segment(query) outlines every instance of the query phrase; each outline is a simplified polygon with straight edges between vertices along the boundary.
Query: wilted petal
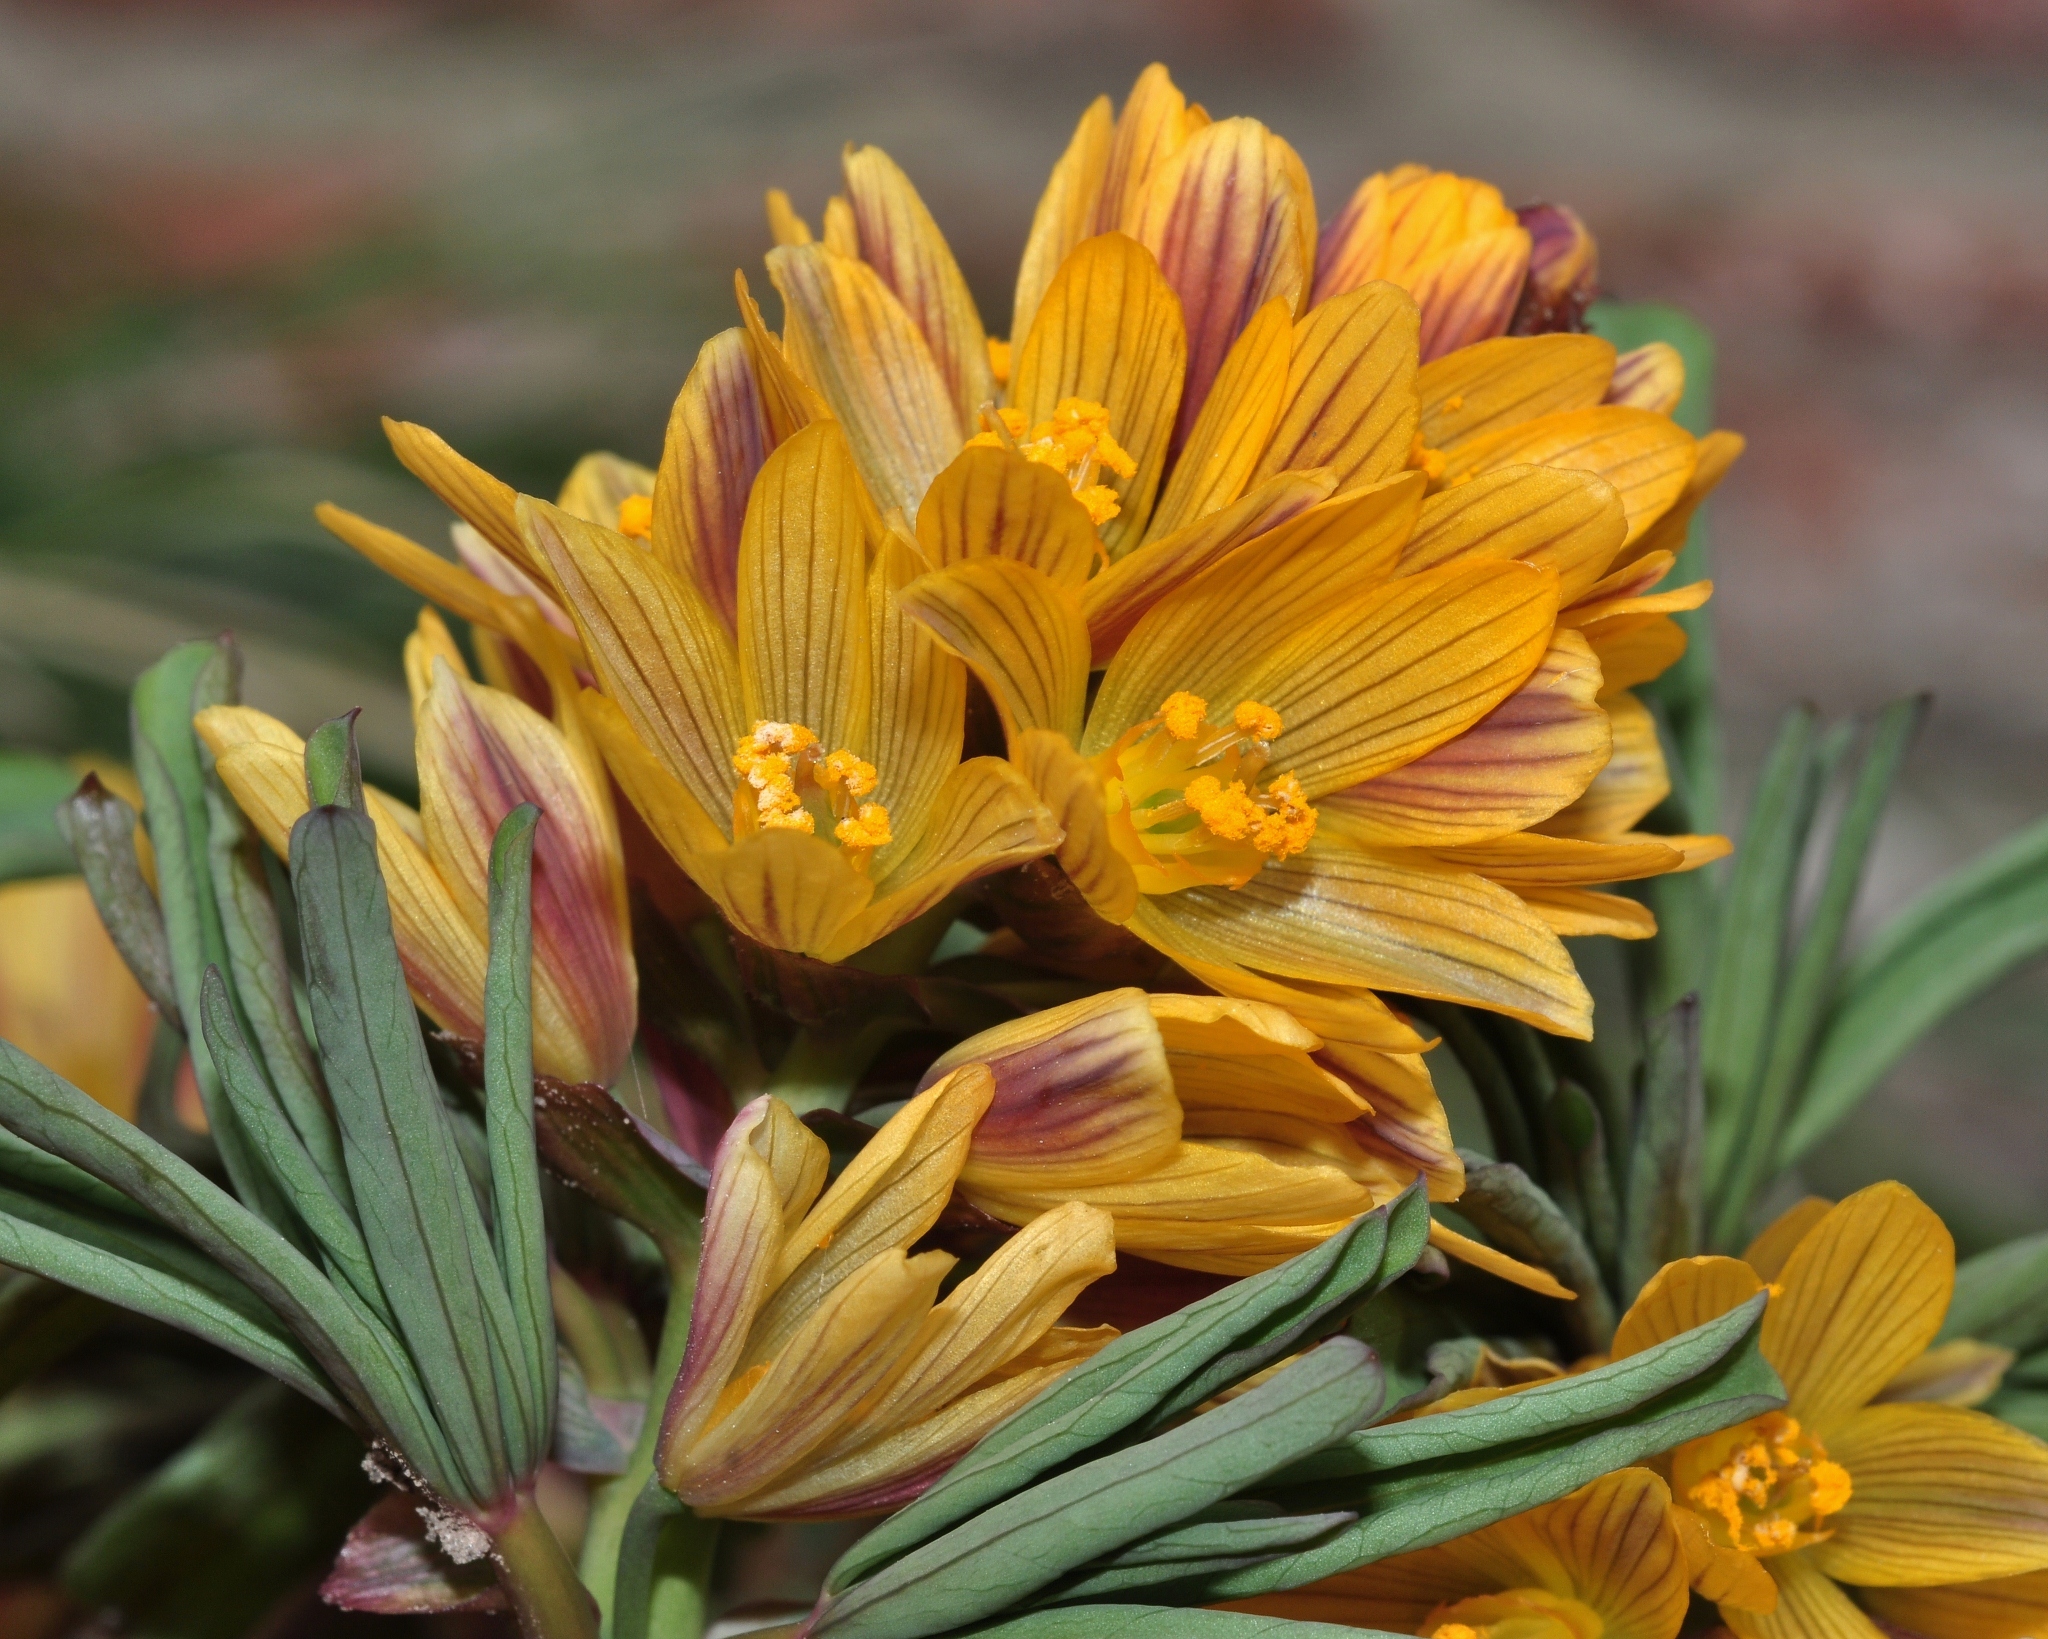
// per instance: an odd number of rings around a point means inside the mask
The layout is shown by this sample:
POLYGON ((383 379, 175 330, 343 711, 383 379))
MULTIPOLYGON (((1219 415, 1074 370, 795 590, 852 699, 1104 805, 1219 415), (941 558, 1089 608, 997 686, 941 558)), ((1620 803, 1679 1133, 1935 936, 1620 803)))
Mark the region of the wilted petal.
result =
POLYGON ((751 486, 771 446, 767 417, 745 329, 734 327, 705 342, 671 409, 659 468, 653 486, 652 547, 670 569, 692 580, 729 630, 736 630, 738 563, 742 527, 751 486))
POLYGON ((1599 293, 1598 243, 1577 214, 1564 206, 1541 204, 1519 208, 1517 218, 1531 236, 1528 275, 1509 331, 1517 336, 1582 330, 1587 307, 1599 293))

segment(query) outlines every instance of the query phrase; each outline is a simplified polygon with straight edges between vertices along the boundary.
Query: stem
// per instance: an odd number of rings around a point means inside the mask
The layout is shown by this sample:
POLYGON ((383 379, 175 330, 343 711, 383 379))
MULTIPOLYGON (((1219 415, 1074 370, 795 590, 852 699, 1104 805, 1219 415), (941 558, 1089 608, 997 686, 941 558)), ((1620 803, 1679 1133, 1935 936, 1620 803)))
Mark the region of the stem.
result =
POLYGON ((909 1027, 913 1021, 898 1017, 879 1017, 848 1027, 811 1026, 797 1031, 765 1090, 784 1101, 798 1117, 820 1108, 843 1112, 854 1087, 863 1073, 893 1037, 909 1027))
POLYGON ((516 1614, 524 1639, 597 1639, 599 1627, 598 1611, 529 1492, 519 1492, 509 1522, 494 1536, 492 1554, 501 1584, 516 1614))
POLYGON ((710 1573, 721 1521, 695 1516, 651 1474, 629 1510, 618 1554, 612 1625, 613 1639, 647 1639, 656 1632, 664 1639, 700 1639, 708 1622, 710 1573))

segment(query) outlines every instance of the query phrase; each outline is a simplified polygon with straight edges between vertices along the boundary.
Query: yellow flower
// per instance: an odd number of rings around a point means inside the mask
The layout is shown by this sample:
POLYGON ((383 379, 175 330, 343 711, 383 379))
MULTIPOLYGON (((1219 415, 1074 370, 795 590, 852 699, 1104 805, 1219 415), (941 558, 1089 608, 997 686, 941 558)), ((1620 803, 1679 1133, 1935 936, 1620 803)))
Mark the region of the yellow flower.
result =
MULTIPOLYGON (((958 1180, 962 1196, 997 1219, 1035 1226, 1078 1201, 1109 1213, 1119 1249, 1178 1267, 1236 1276, 1256 1273, 1310 1248, 1426 1175, 1432 1196, 1451 1201, 1463 1190, 1463 1171, 1420 1058, 1353 1053, 1326 1044, 1279 1007, 1245 1000, 1118 989, 1097 994, 992 1028, 948 1050, 926 1074, 926 1086, 978 1064, 994 1075, 993 1100, 975 1130, 958 1180)), ((1431 1239, 1455 1256, 1550 1296, 1570 1296, 1548 1275, 1436 1225, 1431 1239)))
POLYGON ((909 1252, 942 1213, 993 1088, 987 1071, 969 1066, 920 1094, 889 1120, 827 1190, 827 1148, 775 1098, 758 1098, 736 1117, 715 1157, 687 1352, 666 1408, 656 1460, 661 1482, 701 1514, 763 1518, 832 1518, 886 1512, 920 1494, 992 1427, 1114 1336, 1113 1328, 1075 1329, 1055 1324, 1077 1293, 1115 1266, 1109 1215, 1085 1204, 1062 1205, 1013 1238, 941 1300, 938 1291, 956 1260, 942 1251, 909 1252))
MULTIPOLYGON (((637 990, 620 845, 603 768, 571 703, 553 724, 511 694, 475 683, 443 623, 429 609, 405 647, 422 801, 418 813, 374 788, 365 788, 400 952, 415 1001, 445 1029, 467 1042, 482 1040, 484 979, 488 955, 488 862, 497 826, 512 808, 532 800, 544 813, 535 851, 533 906, 534 1053, 537 1071, 563 1081, 608 1085, 624 1064, 636 1026, 637 990)), ((287 726, 249 707, 212 707, 194 720, 225 784, 274 850, 288 855, 290 829, 307 807, 302 740, 287 726)))
POLYGON ((1561 1499, 1440 1545, 1400 1555, 1288 1592, 1243 1602, 1229 1607, 1299 1621, 1330 1623, 1448 1639, 1675 1639, 1687 1612, 1687 1561, 1661 1478, 1632 1467, 1603 1477, 1561 1499))
POLYGON ((1865 1588, 1860 1594, 1869 1612, 1887 1624, 1923 1639, 2038 1639, 2048 1632, 2048 1570, 1946 1586, 1865 1588))
POLYGON ((65 876, 0 884, 0 1038, 9 1041, 124 1118, 133 1118, 158 1016, 105 930, 83 877, 65 876))
POLYGON ((1706 1256, 1668 1265, 1644 1290, 1617 1330, 1612 1354, 1621 1359, 1726 1311, 1773 1283, 1762 1331, 1762 1351, 1786 1383, 1786 1409, 1681 1446, 1666 1459, 1698 1590, 1719 1602, 1723 1619, 1741 1639, 1878 1639, 1878 1631, 1839 1584, 1872 1589, 1943 1588, 1952 1583, 2018 1576, 2048 1568, 2048 1445, 1985 1414, 1948 1404, 1872 1401, 1920 1357, 1941 1326, 1955 1281, 1953 1243, 1941 1221, 1901 1184, 1883 1182, 1818 1213, 1803 1205, 1786 1226, 1767 1230, 1743 1260, 1706 1256))

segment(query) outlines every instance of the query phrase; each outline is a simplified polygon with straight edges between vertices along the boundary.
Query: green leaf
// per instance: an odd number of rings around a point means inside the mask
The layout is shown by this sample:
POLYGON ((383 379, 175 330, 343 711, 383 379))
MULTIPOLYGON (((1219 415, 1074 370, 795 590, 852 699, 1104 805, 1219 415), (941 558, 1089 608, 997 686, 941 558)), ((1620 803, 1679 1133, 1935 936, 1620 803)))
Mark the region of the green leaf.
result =
POLYGON ((541 818, 538 807, 526 802, 508 812, 494 840, 489 869, 490 944, 484 1003, 484 1064, 486 1128, 490 1157, 494 1248, 511 1307, 527 1389, 527 1422, 505 1430, 515 1469, 535 1468, 550 1448, 557 1395, 557 1355, 535 1134, 531 1004, 531 872, 535 830, 541 818))
POLYGON ((1600 1475, 1783 1405, 1783 1387, 1757 1347, 1764 1295, 1657 1347, 1589 1373, 1545 1382, 1479 1404, 1362 1430, 1285 1472, 1262 1492, 1293 1509, 1354 1508, 1361 1518, 1328 1542, 1261 1566, 1181 1585, 1175 1593, 1193 1603, 1211 1603, 1289 1589, 1396 1554, 1432 1545, 1557 1499, 1600 1475))
POLYGON ((1616 1198, 1602 1113, 1594 1098, 1575 1081, 1561 1081, 1547 1106, 1544 1124, 1549 1154, 1550 1194, 1574 1221, 1602 1274, 1613 1272, 1619 1256, 1620 1206, 1616 1198))
POLYGON ((1841 944, 1863 877, 1868 856, 1900 765, 1931 700, 1923 695, 1891 703, 1879 717, 1834 838, 1822 886, 1795 953, 1781 998, 1753 1115, 1738 1135, 1727 1182, 1719 1195, 1712 1241, 1736 1246, 1745 1240, 1754 1198, 1776 1169, 1780 1134, 1806 1071, 1822 1018, 1835 986, 1841 944))
POLYGON ((1636 1134, 1626 1179, 1618 1295, 1630 1300, 1664 1264, 1699 1252, 1704 1232, 1700 1159, 1704 1140, 1704 1095, 1699 1046, 1699 1003, 1689 996, 1647 1026, 1637 1099, 1636 1134))
POLYGON ((1144 1538, 1085 1567, 1052 1595, 1061 1603, 1129 1596, 1135 1589, 1184 1580, 1188 1577, 1245 1568, 1312 1543, 1353 1522, 1357 1516, 1347 1510, 1304 1515, 1282 1515, 1273 1505, 1232 1501, 1204 1511, 1208 1516, 1144 1538))
POLYGON ((1574 1338, 1583 1353, 1601 1349, 1611 1340, 1616 1317, 1590 1249, 1553 1200, 1516 1165, 1495 1161, 1471 1151, 1459 1150, 1466 1172, 1465 1189, 1454 1208, 1504 1251, 1549 1270, 1578 1295, 1568 1307, 1574 1338))
POLYGON ((1118 1639, 1340 1639, 1395 1639, 1383 1631, 1235 1612, 1117 1603, 1053 1608, 962 1630, 961 1639, 1102 1639, 1113 1634, 1118 1639))
POLYGON ((1352 1338, 1326 1340, 1270 1380, 1164 1433, 1062 1473, 1007 1499, 908 1554, 827 1604, 811 1628, 818 1639, 918 1639, 995 1615, 1054 1583, 1067 1572, 1213 1505, 1353 1430, 1379 1406, 1384 1387, 1370 1351, 1352 1338))
POLYGON ((1938 1341, 1967 1337, 2026 1353, 2048 1341, 2048 1232, 2020 1238, 1972 1257, 1957 1267, 1953 1297, 1938 1341))
POLYGON ((1981 1409, 2043 1440, 2048 1440, 2048 1392, 2007 1388, 2001 1390, 1983 1403, 1981 1409))
POLYGON ((0 751, 0 883, 23 879, 71 874, 75 868, 72 851, 54 815, 77 781, 76 773, 59 760, 26 754, 0 751))
POLYGON ((2016 966, 2048 949, 2048 820, 2015 835, 1937 885, 1889 923, 1845 973, 1817 1047, 1798 1108, 1788 1124, 1776 1158, 1782 1167, 1794 1163, 1842 1119, 1917 1040, 1958 1007, 2016 966))
POLYGON ((127 802, 104 787, 95 775, 91 774, 56 808, 54 822, 61 830, 83 874, 107 932, 146 995, 174 1028, 183 1029, 163 914, 142 873, 135 845, 136 813, 127 802))
POLYGON ((94 1297, 32 1273, 0 1274, 0 1400, 96 1334, 117 1313, 114 1307, 94 1297))
POLYGON ((454 1461, 452 1499, 483 1507, 503 1495, 517 1477, 502 1432, 513 1420, 533 1418, 523 1377, 514 1366, 521 1352, 509 1297, 428 1061, 392 933, 372 822, 363 811, 322 806, 300 817, 291 834, 291 875, 300 918, 310 1003, 365 1242, 454 1461))
POLYGON ((335 806, 360 811, 364 808, 360 757, 354 728, 361 708, 355 708, 318 726, 308 738, 304 755, 309 806, 335 806))
POLYGON ((993 1431, 921 1497, 877 1527, 844 1554, 826 1581, 826 1593, 836 1593, 960 1522, 1112 1439, 1156 1426, 1272 1363, 1335 1324, 1413 1265, 1428 1240, 1428 1205, 1420 1186, 1413 1186, 1394 1201, 1362 1217, 1322 1245, 1115 1340, 993 1431))

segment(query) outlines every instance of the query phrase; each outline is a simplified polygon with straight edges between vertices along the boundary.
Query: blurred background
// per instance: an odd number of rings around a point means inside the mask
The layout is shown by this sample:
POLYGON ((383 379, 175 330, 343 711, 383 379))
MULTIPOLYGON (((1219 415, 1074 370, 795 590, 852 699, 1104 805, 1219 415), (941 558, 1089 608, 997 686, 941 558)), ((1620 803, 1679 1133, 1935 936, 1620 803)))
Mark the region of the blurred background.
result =
MULTIPOLYGON (((0 747, 121 751, 130 678, 174 640, 233 626, 249 659, 248 698, 303 728, 357 703, 373 774, 411 783, 398 647, 416 603, 312 525, 312 503, 330 498, 435 542, 446 518, 384 450, 379 414, 422 420, 522 489, 550 494, 578 453, 601 446, 652 464, 668 405, 703 337, 732 322, 731 270, 760 267, 763 188, 781 184, 815 220, 847 139, 881 144, 909 169, 952 241, 986 314, 1007 314, 1010 276, 1038 190, 1082 106, 1159 56, 1213 113, 1259 116, 1301 149, 1329 215, 1365 173, 1410 159, 1490 177, 1514 204, 1547 198, 1576 206, 1598 231, 1609 292, 1686 306, 1719 338, 1718 416, 1751 444, 1711 511, 1732 810, 1738 812, 1779 711, 1801 698, 1843 715, 1928 686, 1938 699, 1887 825, 1860 918, 1866 927, 2048 805, 2048 5, 2038 0, 1134 0, 958 0, 403 4, 403 0, 95 4, 0 5, 0 747)), ((1921 1189, 1972 1247, 2048 1223, 2048 975, 2034 967, 1966 1008, 1906 1061, 1807 1178, 1831 1194, 1891 1174, 1921 1189)))

